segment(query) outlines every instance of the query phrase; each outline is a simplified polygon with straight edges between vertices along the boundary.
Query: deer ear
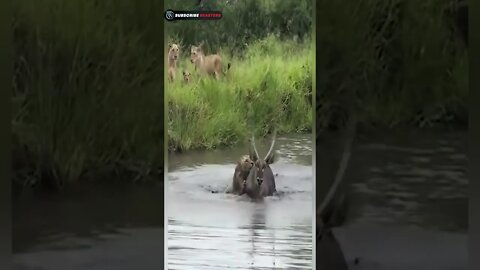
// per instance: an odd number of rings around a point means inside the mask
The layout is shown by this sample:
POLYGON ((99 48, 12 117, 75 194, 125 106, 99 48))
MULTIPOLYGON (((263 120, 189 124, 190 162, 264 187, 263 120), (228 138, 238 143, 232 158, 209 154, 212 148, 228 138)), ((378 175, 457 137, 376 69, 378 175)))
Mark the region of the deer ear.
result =
POLYGON ((273 150, 272 153, 268 156, 267 156, 265 160, 267 164, 271 164, 275 162, 275 154, 273 150))

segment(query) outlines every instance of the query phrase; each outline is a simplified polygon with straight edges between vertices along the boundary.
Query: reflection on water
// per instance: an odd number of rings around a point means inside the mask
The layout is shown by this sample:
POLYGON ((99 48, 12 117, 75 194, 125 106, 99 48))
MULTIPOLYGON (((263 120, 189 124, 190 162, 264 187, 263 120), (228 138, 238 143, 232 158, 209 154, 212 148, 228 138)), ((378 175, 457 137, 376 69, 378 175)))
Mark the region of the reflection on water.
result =
MULTIPOLYGON (((168 264, 171 269, 312 269, 312 184, 312 144, 310 135, 296 135, 292 137, 278 138, 276 147, 278 159, 272 166, 272 170, 277 174, 276 179, 279 196, 268 198, 262 203, 254 203, 247 198, 222 193, 232 179, 235 160, 248 152, 248 146, 209 152, 170 156, 168 195, 168 264)), ((258 142, 260 154, 265 154, 269 145, 268 141, 258 142)))
POLYGON ((103 185, 95 184, 84 184, 80 187, 76 187, 61 194, 25 194, 14 201, 13 222, 13 253, 14 269, 23 270, 96 270, 113 269, 117 270, 138 269, 152 270, 163 269, 164 264, 163 259, 164 222, 163 213, 164 195, 162 186, 150 186, 124 185, 119 183, 103 185))
POLYGON ((468 191, 466 138, 464 133, 445 131, 411 131, 368 134, 358 140, 347 177, 353 182, 350 191, 350 209, 347 219, 347 224, 335 230, 352 270, 358 269, 373 270, 401 270, 405 269, 416 270, 428 269, 449 270, 467 269, 468 263, 467 235, 468 227, 468 191), (353 265, 354 258, 360 258, 360 264, 353 265))
MULTIPOLYGON (((346 175, 353 181, 347 225, 334 230, 350 264, 357 256, 361 262, 349 269, 384 270, 467 269, 468 182, 466 177, 467 157, 465 134, 439 131, 432 132, 402 133, 390 132, 369 134, 367 139, 360 137, 354 150, 351 166, 346 175)), ((272 167, 277 176, 277 187, 281 195, 265 200, 265 204, 254 204, 246 199, 214 192, 225 188, 233 173, 232 163, 247 150, 244 146, 222 151, 195 152, 170 157, 169 214, 169 257, 170 269, 206 269, 208 264, 214 265, 210 269, 225 269, 234 263, 237 269, 311 269, 311 161, 309 136, 294 136, 279 139, 278 152, 279 159, 272 167)), ((108 185, 104 187, 94 184, 55 196, 25 194, 14 201, 13 216, 13 252, 14 270, 77 270, 131 269, 154 270, 163 269, 164 240, 163 187, 144 187, 132 185, 108 185)), ((319 151, 318 159, 328 160, 332 158, 329 151, 319 151)), ((267 153, 268 141, 259 144, 261 153, 267 153)), ((326 170, 316 169, 321 179, 328 179, 326 170)), ((333 144, 329 142, 318 146, 322 150, 333 144)))
POLYGON ((421 134, 410 132, 393 137, 386 136, 380 139, 381 134, 360 143, 353 158, 352 171, 349 175, 354 183, 352 187, 352 199, 358 202, 353 207, 351 220, 358 221, 374 221, 378 223, 390 223, 414 225, 427 229, 456 232, 466 232, 468 219, 468 188, 466 139, 463 133, 441 132, 430 134, 424 130, 421 134))

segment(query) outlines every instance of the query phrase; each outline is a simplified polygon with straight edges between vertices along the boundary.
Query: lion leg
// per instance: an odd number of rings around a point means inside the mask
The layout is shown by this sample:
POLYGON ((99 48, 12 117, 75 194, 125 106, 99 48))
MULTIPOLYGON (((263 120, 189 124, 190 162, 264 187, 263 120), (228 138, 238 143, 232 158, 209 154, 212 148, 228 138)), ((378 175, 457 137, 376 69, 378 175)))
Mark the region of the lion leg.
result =
POLYGON ((170 82, 173 82, 175 79, 175 74, 173 69, 171 68, 169 68, 168 75, 170 82))
POLYGON ((220 77, 221 72, 222 74, 223 68, 222 70, 222 65, 221 60, 220 62, 217 58, 217 61, 215 63, 215 67, 216 73, 215 71, 217 79, 221 78, 220 77))

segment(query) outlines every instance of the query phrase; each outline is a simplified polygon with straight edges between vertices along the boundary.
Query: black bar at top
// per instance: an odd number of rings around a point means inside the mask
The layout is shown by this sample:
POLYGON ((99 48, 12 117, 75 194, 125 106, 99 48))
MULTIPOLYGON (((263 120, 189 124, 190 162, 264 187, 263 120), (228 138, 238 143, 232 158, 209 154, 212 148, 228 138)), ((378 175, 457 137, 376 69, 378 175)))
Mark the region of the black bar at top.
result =
POLYGON ((221 19, 223 15, 220 11, 194 11, 166 10, 164 14, 164 16, 167 21, 186 20, 216 20, 221 19), (211 16, 201 17, 200 14, 218 14, 218 16, 211 16), (196 16, 186 16, 182 14, 187 14, 198 15, 196 16))

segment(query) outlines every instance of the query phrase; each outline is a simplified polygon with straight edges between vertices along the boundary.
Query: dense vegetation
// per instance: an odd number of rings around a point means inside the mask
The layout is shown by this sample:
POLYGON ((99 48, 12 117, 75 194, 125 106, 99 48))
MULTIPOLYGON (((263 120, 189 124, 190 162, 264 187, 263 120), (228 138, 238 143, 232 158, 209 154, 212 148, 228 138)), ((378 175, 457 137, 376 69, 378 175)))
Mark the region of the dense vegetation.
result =
MULTIPOLYGON (((159 176, 163 165, 164 105, 162 56, 164 52, 163 19, 164 1, 88 0, 19 0, 14 2, 14 19, 15 73, 12 98, 13 110, 12 121, 14 182, 21 185, 41 182, 58 187, 81 178, 128 174, 127 178, 142 179, 148 175, 159 176)), ((452 121, 465 124, 467 118, 468 70, 467 51, 451 24, 450 13, 456 1, 365 0, 353 2, 345 0, 331 1, 316 1, 317 70, 319 75, 316 79, 320 109, 317 119, 324 128, 337 120, 336 114, 342 107, 340 95, 347 91, 355 91, 357 111, 363 124, 382 126, 407 125, 423 126, 439 122, 452 121)), ((285 0, 232 0, 219 2, 215 8, 224 11, 223 20, 194 23, 177 22, 168 25, 169 37, 185 47, 204 41, 206 52, 221 50, 233 64, 228 79, 217 84, 207 80, 196 86, 178 86, 177 92, 169 93, 173 105, 170 112, 178 119, 190 120, 188 108, 195 108, 198 119, 210 120, 209 126, 194 133, 183 123, 170 125, 171 149, 187 149, 196 146, 209 148, 232 143, 245 138, 246 119, 253 119, 260 134, 269 132, 271 117, 285 132, 306 130, 310 119, 299 114, 308 111, 304 98, 310 74, 301 67, 312 65, 313 56, 310 51, 313 5, 311 1, 285 0), (212 118, 211 109, 226 111, 226 106, 234 103, 235 110, 212 118), (249 98, 257 98, 258 108, 244 108, 249 98), (258 98, 258 91, 273 101, 269 103, 258 98), (284 103, 288 103, 281 113, 274 109, 284 103), (191 133, 192 139, 177 135, 191 133), (247 79, 248 85, 239 85, 247 79)), ((198 9, 195 1, 170 1, 164 3, 167 8, 198 9)), ((214 5, 211 0, 202 5, 214 5)))
POLYGON ((344 92, 353 91, 356 101, 356 112, 362 124, 389 127, 400 125, 427 127, 439 123, 453 122, 466 125, 468 116, 467 100, 468 96, 468 60, 467 49, 454 22, 457 0, 442 1, 428 0, 419 2, 406 0, 371 0, 357 1, 353 4, 346 0, 333 1, 321 0, 317 2, 316 30, 317 36, 317 87, 320 109, 317 113, 317 120, 321 125, 328 126, 333 121, 338 121, 337 111, 342 110, 344 92))
POLYGON ((61 187, 66 183, 89 178, 116 178, 119 174, 130 179, 144 179, 145 174, 160 177, 163 164, 163 51, 164 45, 161 27, 164 22, 160 12, 163 6, 161 1, 144 1, 140 4, 134 1, 100 1, 88 0, 74 1, 52 0, 41 1, 29 0, 14 1, 14 20, 15 74, 12 101, 13 105, 12 126, 14 183, 20 185, 41 183, 54 187, 61 187))
POLYGON ((312 83, 314 52, 312 42, 301 44, 296 42, 280 41, 276 37, 271 36, 251 44, 242 57, 228 58, 227 54, 223 54, 226 62, 230 62, 232 66, 227 72, 226 77, 218 81, 211 78, 206 79, 196 75, 188 59, 184 59, 180 66, 181 71, 190 70, 194 75, 190 84, 178 82, 167 87, 166 95, 169 103, 168 139, 170 150, 187 150, 193 148, 204 148, 208 149, 220 146, 230 145, 246 139, 252 130, 264 135, 276 128, 279 133, 311 132, 313 124, 312 83))
POLYGON ((187 8, 197 10, 222 10, 223 16, 221 21, 183 22, 167 23, 167 35, 170 42, 181 43, 182 49, 179 76, 184 69, 195 74, 193 66, 189 61, 190 46, 204 43, 203 48, 207 54, 219 52, 233 66, 228 72, 227 78, 218 82, 210 79, 204 80, 194 77, 194 83, 188 85, 179 83, 170 86, 166 89, 169 106, 168 136, 170 150, 185 150, 193 148, 211 148, 233 144, 246 139, 252 129, 260 136, 271 132, 275 126, 279 132, 310 132, 313 126, 312 95, 312 84, 314 57, 314 49, 312 37, 313 23, 313 2, 309 1, 202 1, 200 6, 191 1, 190 5, 176 1, 167 1, 166 7, 181 10, 187 8))

